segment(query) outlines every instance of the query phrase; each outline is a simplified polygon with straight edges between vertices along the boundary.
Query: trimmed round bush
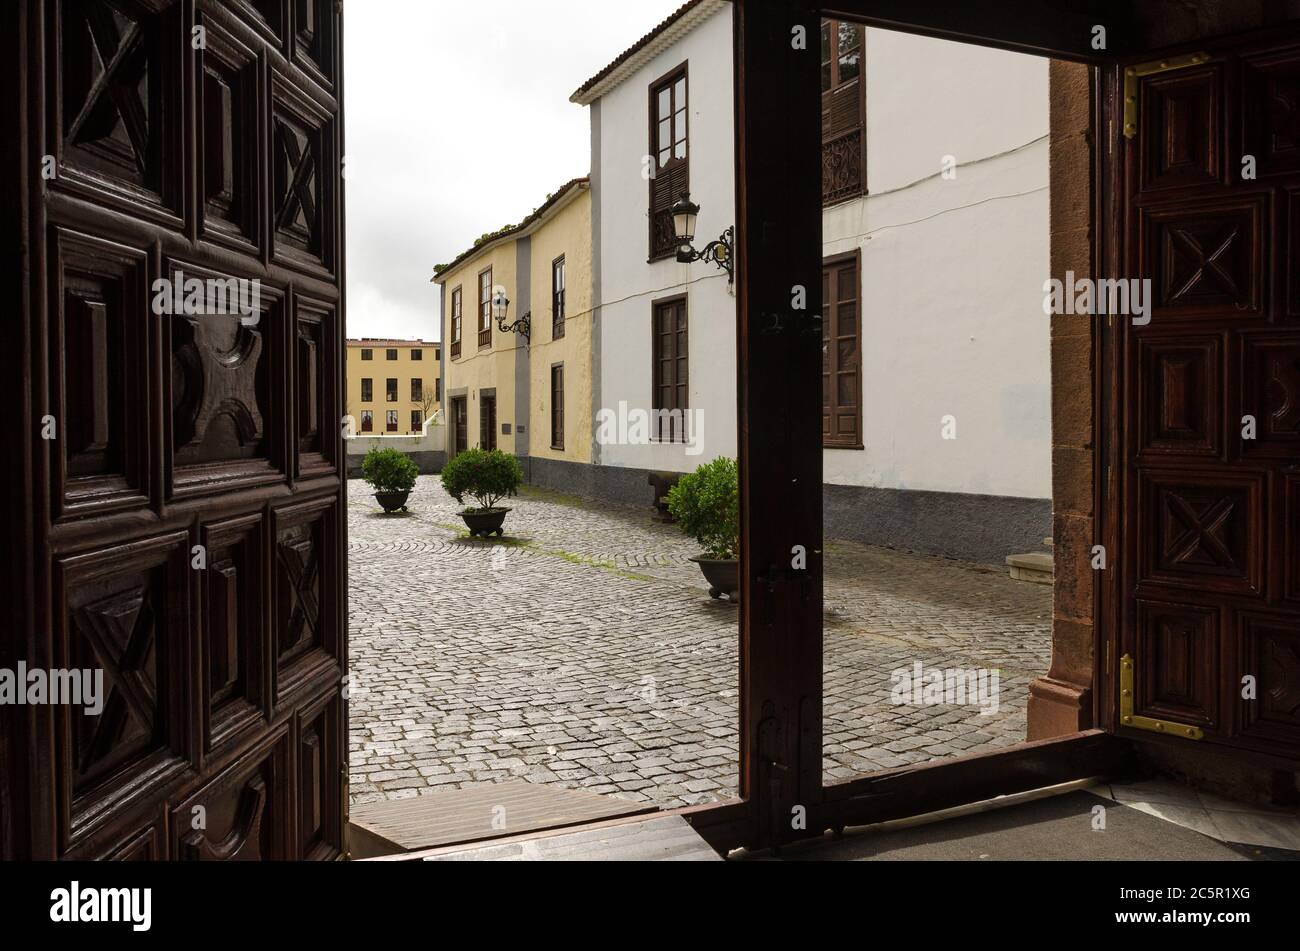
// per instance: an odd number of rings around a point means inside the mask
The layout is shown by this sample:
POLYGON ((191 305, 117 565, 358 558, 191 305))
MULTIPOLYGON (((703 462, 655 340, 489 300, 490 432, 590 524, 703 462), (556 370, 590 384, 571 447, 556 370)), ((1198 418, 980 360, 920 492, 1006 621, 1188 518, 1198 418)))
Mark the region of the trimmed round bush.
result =
POLYGON ((471 514, 493 511, 503 499, 516 496, 524 476, 522 467, 516 458, 499 450, 486 451, 476 448, 460 453, 445 466, 441 477, 442 483, 448 494, 462 505, 468 495, 477 505, 466 510, 471 514))
POLYGON ((739 506, 738 465, 736 460, 723 457, 699 467, 694 473, 683 476, 668 495, 668 511, 677 519, 682 530, 699 543, 706 558, 714 560, 730 560, 738 557, 739 543, 739 506))
POLYGON ((364 479, 378 493, 398 492, 408 492, 413 489, 420 473, 418 465, 406 455, 392 448, 376 448, 370 450, 363 459, 362 474, 364 479))

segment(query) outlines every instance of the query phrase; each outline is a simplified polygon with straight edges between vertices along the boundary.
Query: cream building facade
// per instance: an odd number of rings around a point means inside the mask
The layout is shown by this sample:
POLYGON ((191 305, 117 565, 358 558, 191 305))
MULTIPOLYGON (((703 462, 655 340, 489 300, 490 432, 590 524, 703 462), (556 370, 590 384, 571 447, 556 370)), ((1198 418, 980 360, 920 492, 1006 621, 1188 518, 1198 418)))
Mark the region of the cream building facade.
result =
POLYGON ((348 340, 346 360, 346 413, 352 419, 357 436, 382 435, 420 435, 442 407, 441 344, 425 341, 370 339, 348 340))
POLYGON ((591 197, 588 178, 568 182, 519 225, 490 236, 452 262, 435 269, 434 281, 441 286, 448 457, 473 447, 497 449, 523 459, 531 480, 538 470, 580 465, 591 462, 591 258, 591 197), (531 333, 502 331, 492 304, 503 299, 510 303, 504 320, 508 327, 527 316, 531 333))

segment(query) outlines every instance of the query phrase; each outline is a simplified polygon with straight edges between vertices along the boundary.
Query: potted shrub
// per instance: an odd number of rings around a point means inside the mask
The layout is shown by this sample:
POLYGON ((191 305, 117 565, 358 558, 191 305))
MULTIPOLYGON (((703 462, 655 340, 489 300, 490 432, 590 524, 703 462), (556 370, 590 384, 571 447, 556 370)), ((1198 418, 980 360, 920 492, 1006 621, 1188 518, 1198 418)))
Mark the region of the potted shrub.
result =
POLYGON ((464 504, 466 495, 477 504, 460 513, 472 537, 502 536, 504 520, 511 509, 498 507, 498 503, 507 498, 516 496, 523 479, 523 471, 518 459, 498 450, 471 449, 458 455, 447 464, 442 473, 442 483, 448 494, 460 504, 464 504))
POLYGON ((407 503, 420 473, 418 465, 406 455, 392 448, 375 448, 370 450, 364 458, 362 465, 362 477, 375 491, 374 497, 388 514, 407 510, 407 503))
POLYGON ((701 569, 710 586, 710 596, 718 600, 725 594, 734 600, 738 594, 739 507, 738 466, 734 459, 720 458, 698 468, 694 473, 683 476, 668 495, 668 508, 684 532, 694 538, 704 550, 702 554, 692 559, 701 569))

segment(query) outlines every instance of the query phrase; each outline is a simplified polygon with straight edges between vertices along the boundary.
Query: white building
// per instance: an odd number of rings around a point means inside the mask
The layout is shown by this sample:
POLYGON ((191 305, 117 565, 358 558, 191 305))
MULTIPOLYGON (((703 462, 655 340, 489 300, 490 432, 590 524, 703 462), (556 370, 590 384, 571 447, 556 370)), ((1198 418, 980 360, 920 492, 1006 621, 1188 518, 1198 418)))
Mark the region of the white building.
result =
MULTIPOLYGON (((1049 326, 1041 308, 1048 261, 1048 62, 1040 58, 829 22, 823 40, 825 329, 827 334, 825 490, 828 535, 988 561, 1040 547, 1051 529, 1049 326)), ((685 186, 702 209, 695 242, 698 248, 735 222, 732 6, 723 0, 695 0, 627 51, 572 97, 591 109, 595 320, 593 347, 594 435, 603 421, 637 411, 682 409, 703 427, 689 442, 636 440, 636 429, 594 441, 592 489, 597 496, 646 499, 648 472, 687 472, 713 457, 736 454, 736 303, 725 275, 711 263, 679 264, 651 228, 651 211, 671 204, 685 186), (667 321, 685 333, 663 333, 667 321)))

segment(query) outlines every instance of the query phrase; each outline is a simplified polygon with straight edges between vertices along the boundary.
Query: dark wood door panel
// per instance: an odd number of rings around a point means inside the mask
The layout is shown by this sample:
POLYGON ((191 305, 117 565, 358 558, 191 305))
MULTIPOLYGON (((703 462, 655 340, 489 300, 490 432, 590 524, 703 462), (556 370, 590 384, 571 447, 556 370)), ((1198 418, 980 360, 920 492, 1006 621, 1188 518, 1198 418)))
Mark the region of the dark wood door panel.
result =
POLYGON ((280 730, 267 746, 252 751, 173 809, 170 818, 173 858, 185 861, 230 861, 285 860, 291 857, 291 795, 288 730, 280 730))
POLYGON ((1239 198, 1220 198, 1144 206, 1139 213, 1138 276, 1153 280, 1152 323, 1163 323, 1175 317, 1238 323, 1265 315, 1268 265, 1264 253, 1264 243, 1269 235, 1269 194, 1260 194, 1239 198))
POLYGON ((1142 189, 1146 191, 1182 186, 1211 185, 1221 183, 1224 175, 1222 108, 1223 104, 1223 64, 1210 64, 1202 68, 1179 70, 1154 77, 1142 86, 1140 108, 1143 119, 1142 138, 1149 146, 1142 149, 1142 189))
POLYGON ((1300 312, 1300 130, 1300 46, 1280 48, 1225 48, 1190 66, 1151 71, 1140 78, 1138 134, 1126 140, 1119 216, 1124 231, 1118 255, 1135 277, 1152 281, 1153 305, 1149 323, 1116 323, 1122 382, 1118 403, 1123 432, 1116 449, 1121 489, 1120 533, 1125 561, 1119 583, 1120 654, 1133 655, 1133 697, 1134 724, 1174 736, 1196 735, 1177 726, 1197 727, 1208 742, 1300 760, 1300 670, 1295 663, 1300 619, 1300 312), (1244 176, 1246 156, 1255 159, 1255 177, 1244 176), (1254 678, 1257 694, 1249 698, 1246 678, 1254 678))
POLYGON ((33 565, 34 635, 15 655, 30 665, 103 671, 103 707, 92 716, 67 706, 29 719, 22 747, 54 751, 34 772, 23 804, 35 819, 18 851, 40 858, 338 858, 344 850, 346 748, 345 531, 341 420, 343 413, 341 14, 338 4, 304 0, 23 0, 29 27, 27 109, 45 120, 22 129, 23 148, 34 163, 54 155, 55 174, 38 185, 22 237, 33 251, 30 284, 32 411, 52 428, 28 461, 39 493, 25 559, 33 565), (242 290, 252 312, 232 315, 216 297, 223 286, 242 290), (205 829, 191 823, 196 805, 209 817, 205 829))
POLYGON ((1135 711, 1142 716, 1193 724, 1207 730, 1221 730, 1219 676, 1222 642, 1220 611, 1217 607, 1150 601, 1138 601, 1136 655, 1143 660, 1136 683, 1135 711))
POLYGON ((1294 617, 1283 614, 1243 613, 1240 618, 1239 683, 1247 677, 1254 677, 1255 697, 1239 697, 1242 734, 1288 749, 1300 743, 1300 628, 1294 617))
POLYGON ((119 811, 139 806, 160 794, 195 762, 189 703, 194 680, 192 632, 189 597, 189 534, 175 533, 130 542, 59 560, 54 566, 54 592, 57 608, 52 668, 103 671, 99 713, 92 716, 90 707, 58 706, 56 777, 62 849, 72 849, 119 811))

